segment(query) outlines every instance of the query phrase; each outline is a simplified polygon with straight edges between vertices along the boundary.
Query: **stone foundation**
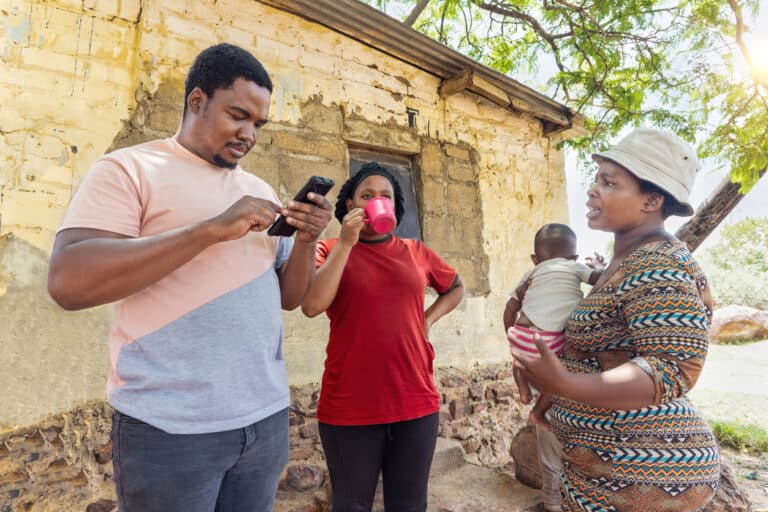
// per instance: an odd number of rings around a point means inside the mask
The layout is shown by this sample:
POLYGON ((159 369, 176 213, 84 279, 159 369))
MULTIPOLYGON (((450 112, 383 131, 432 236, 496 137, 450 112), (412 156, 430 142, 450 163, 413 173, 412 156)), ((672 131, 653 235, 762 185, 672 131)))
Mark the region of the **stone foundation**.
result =
MULTIPOLYGON (((0 434, 0 512, 108 512, 117 510, 114 485, 109 434, 111 427, 111 407, 103 401, 92 401, 33 425, 0 434)), ((441 437, 458 440, 462 444, 467 462, 481 466, 501 469, 509 473, 514 472, 510 449, 514 437, 525 424, 528 411, 520 402, 510 363, 476 368, 468 372, 446 367, 437 370, 438 387, 442 398, 439 433, 441 437)), ((291 388, 290 429, 290 460, 279 485, 275 512, 325 512, 329 510, 330 483, 319 438, 316 414, 319 384, 291 388)), ((746 511, 751 508, 725 465, 724 478, 716 500, 706 511, 746 511)), ((374 510, 383 510, 379 490, 374 510)))
POLYGON ((94 401, 86 403, 68 412, 53 416, 35 425, 0 434, 0 512, 30 511, 39 512, 57 512, 72 511, 105 512, 116 509, 115 494, 112 478, 111 447, 109 436, 111 425, 111 409, 106 403, 94 401))
MULTIPOLYGON (((65 413, 53 416, 37 424, 0 434, 0 512, 56 512, 73 511, 104 512, 117 510, 114 486, 109 434, 111 426, 111 407, 103 401, 91 401, 65 413)), ((504 364, 463 372, 449 367, 437 370, 438 387, 442 397, 440 416, 440 436, 460 440, 469 462, 492 467, 510 466, 509 446, 514 435, 525 420, 527 414, 519 403, 510 365, 504 364)), ((316 413, 319 384, 291 388, 292 403, 289 417, 291 450, 289 463, 281 480, 275 509, 280 512, 321 511, 328 509, 330 485, 319 438, 316 413)))

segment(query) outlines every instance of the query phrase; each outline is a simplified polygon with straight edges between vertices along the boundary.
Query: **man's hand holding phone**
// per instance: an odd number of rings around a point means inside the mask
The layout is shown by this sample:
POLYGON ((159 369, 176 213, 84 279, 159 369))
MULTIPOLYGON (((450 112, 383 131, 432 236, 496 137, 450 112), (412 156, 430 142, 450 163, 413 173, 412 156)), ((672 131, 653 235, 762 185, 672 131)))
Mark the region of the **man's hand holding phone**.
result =
POLYGON ((285 208, 280 209, 280 216, 269 229, 268 234, 272 236, 291 236, 296 230, 300 231, 295 240, 306 242, 315 242, 320 234, 324 230, 331 218, 331 205, 324 196, 333 187, 334 183, 332 179, 316 176, 311 176, 302 188, 291 201, 287 203, 285 208))
POLYGON ((332 208, 328 200, 324 197, 334 184, 333 180, 313 175, 291 201, 283 208, 271 201, 250 196, 242 197, 221 214, 209 220, 206 224, 211 227, 213 236, 219 241, 237 240, 250 231, 262 231, 269 228, 268 234, 272 236, 290 236, 298 230, 296 240, 300 242, 314 243, 330 221, 332 208))
POLYGON ((324 229, 326 228, 331 218, 332 211, 330 202, 322 195, 312 192, 308 192, 307 199, 312 202, 309 203, 292 200, 287 203, 285 208, 281 208, 280 213, 287 224, 297 229, 296 240, 311 243, 315 242, 324 229))

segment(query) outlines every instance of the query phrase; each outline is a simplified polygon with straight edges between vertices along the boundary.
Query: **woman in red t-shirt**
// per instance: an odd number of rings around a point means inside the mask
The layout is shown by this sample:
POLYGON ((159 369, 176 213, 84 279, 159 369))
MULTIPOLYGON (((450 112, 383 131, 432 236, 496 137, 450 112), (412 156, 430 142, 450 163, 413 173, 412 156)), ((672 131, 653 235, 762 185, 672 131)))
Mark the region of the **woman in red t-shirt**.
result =
POLYGON ((434 349, 428 341, 429 328, 440 318, 454 309, 463 300, 464 288, 458 274, 436 254, 419 241, 399 238, 391 233, 379 234, 366 224, 364 209, 369 200, 383 196, 393 201, 398 225, 404 213, 403 193, 394 176, 378 163, 371 161, 345 182, 340 191, 334 215, 342 224, 340 238, 319 241, 317 251, 317 275, 302 305, 303 312, 312 318, 325 310, 330 320, 330 334, 317 414, 321 438, 332 482, 332 507, 334 511, 370 511, 380 472, 383 476, 385 507, 387 511, 426 510, 428 477, 437 435, 439 400, 433 376, 434 349), (428 309, 424 309, 425 288, 430 286, 440 295, 428 309))

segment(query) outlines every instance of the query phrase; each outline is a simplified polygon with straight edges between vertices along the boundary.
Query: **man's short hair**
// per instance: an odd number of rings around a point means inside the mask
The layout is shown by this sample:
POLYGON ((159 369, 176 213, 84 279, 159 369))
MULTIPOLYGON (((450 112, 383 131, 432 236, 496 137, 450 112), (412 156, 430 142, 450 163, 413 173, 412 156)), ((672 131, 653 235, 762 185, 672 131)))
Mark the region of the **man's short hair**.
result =
POLYGON ((534 252, 540 259, 544 260, 559 257, 567 258, 575 255, 576 251, 576 234, 570 227, 564 224, 553 223, 543 225, 535 235, 534 246, 534 252))
POLYGON ((203 50, 195 59, 187 75, 185 82, 184 109, 184 116, 188 110, 187 99, 194 88, 198 87, 210 98, 217 89, 229 89, 238 78, 254 82, 259 86, 266 88, 271 93, 273 89, 271 80, 265 68, 251 53, 244 49, 227 43, 222 43, 203 50))

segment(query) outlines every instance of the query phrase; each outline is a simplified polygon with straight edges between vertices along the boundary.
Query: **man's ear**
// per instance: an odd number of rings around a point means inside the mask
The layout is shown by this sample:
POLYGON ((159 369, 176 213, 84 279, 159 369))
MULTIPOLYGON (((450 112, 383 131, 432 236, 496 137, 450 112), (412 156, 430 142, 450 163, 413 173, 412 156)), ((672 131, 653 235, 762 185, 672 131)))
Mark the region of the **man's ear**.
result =
POLYGON ((534 265, 538 265, 539 262, 537 257, 536 254, 531 254, 530 257, 534 265))
POLYGON ((187 98, 187 104, 188 110, 195 114, 199 114, 203 111, 207 98, 205 94, 199 87, 195 87, 190 93, 187 98))
POLYGON ((663 206, 664 200, 663 195, 656 192, 651 193, 647 194, 646 199, 643 205, 643 211, 648 212, 648 213, 660 210, 663 206))

